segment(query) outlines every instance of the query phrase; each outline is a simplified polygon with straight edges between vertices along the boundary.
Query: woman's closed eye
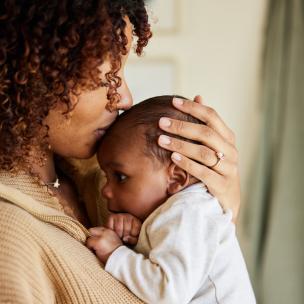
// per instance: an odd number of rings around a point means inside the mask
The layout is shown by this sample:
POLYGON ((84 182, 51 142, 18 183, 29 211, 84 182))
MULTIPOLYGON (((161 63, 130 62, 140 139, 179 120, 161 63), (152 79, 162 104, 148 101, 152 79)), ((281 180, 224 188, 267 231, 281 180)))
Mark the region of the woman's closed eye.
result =
POLYGON ((101 87, 106 87, 106 88, 110 87, 110 84, 108 82, 104 81, 101 82, 101 87))

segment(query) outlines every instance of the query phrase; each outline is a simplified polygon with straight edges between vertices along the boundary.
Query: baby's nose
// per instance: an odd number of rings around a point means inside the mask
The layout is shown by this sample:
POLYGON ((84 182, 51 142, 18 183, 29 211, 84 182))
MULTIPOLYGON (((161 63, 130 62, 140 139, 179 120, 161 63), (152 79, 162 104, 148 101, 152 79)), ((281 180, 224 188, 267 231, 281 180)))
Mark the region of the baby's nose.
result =
POLYGON ((107 183, 103 188, 101 192, 102 192, 102 196, 103 196, 107 199, 111 199, 113 198, 113 194, 111 188, 107 183))

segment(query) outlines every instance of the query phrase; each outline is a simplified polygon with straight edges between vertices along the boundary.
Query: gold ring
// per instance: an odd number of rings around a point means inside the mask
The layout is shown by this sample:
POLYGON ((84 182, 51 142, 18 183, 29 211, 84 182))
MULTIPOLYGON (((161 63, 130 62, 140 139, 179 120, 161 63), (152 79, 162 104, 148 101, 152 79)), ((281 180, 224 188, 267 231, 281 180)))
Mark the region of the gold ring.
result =
POLYGON ((213 168, 217 166, 220 162, 221 161, 225 159, 225 157, 224 153, 220 152, 216 152, 215 154, 216 154, 217 159, 216 163, 212 166, 209 168, 213 168))

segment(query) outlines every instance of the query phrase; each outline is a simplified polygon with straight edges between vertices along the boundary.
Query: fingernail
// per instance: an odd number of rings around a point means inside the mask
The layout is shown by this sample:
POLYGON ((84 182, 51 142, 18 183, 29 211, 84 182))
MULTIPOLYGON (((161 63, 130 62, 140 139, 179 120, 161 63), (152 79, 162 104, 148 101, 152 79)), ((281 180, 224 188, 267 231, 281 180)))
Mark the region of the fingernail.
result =
POLYGON ((170 137, 169 137, 165 135, 161 135, 159 139, 159 142, 162 144, 167 145, 171 143, 171 141, 170 137))
POLYGON ((165 117, 162 117, 160 120, 160 125, 164 127, 170 127, 171 125, 171 120, 165 117))
POLYGON ((183 105, 184 101, 183 99, 179 98, 173 98, 173 103, 178 106, 179 106, 183 105))
POLYGON ((124 237, 123 240, 124 242, 128 242, 129 238, 128 236, 124 237))
POLYGON ((180 161, 182 159, 180 154, 179 154, 175 152, 172 154, 172 158, 177 161, 180 161))

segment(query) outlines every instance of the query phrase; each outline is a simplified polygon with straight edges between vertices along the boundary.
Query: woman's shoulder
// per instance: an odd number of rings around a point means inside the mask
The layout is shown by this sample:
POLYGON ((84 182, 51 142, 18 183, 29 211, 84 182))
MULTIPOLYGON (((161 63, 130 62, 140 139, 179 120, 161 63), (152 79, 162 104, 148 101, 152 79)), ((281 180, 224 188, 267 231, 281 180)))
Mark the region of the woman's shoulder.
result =
MULTIPOLYGON (((5 200, 0 200, 0 236, 1 244, 6 244, 6 248, 13 247, 23 250, 25 246, 29 249, 37 245, 34 245, 38 243, 36 241, 39 234, 41 223, 33 216, 25 210, 16 205, 9 202, 5 200)), ((3 253, 3 250, 0 250, 0 253, 3 253)), ((17 253, 16 251, 13 252, 17 253)))
POLYGON ((106 273, 94 255, 80 242, 74 239, 62 230, 38 219, 21 208, 4 200, 0 200, 0 258, 1 262, 0 277, 6 277, 5 282, 1 282, 0 297, 1 304, 6 298, 12 303, 30 302, 32 298, 37 298, 39 303, 54 303, 56 294, 60 296, 63 303, 70 303, 72 299, 77 299, 77 303, 86 303, 90 298, 93 304, 103 300, 108 303, 142 303, 120 283, 106 273), (78 286, 82 286, 80 291, 78 286))
POLYGON ((1 280, 0 299, 0 303, 29 303, 34 297, 37 301, 45 299, 45 303, 54 303, 55 299, 55 295, 50 281, 44 270, 45 268, 41 254, 43 248, 36 243, 39 229, 34 229, 35 220, 31 215, 21 208, 4 200, 0 200, 0 258, 1 262, 0 273, 1 280))
POLYGON ((18 206, 12 203, 7 200, 0 198, 0 229, 15 227, 16 229, 21 226, 22 228, 25 224, 29 229, 30 227, 29 223, 32 223, 34 217, 24 210, 18 206))

